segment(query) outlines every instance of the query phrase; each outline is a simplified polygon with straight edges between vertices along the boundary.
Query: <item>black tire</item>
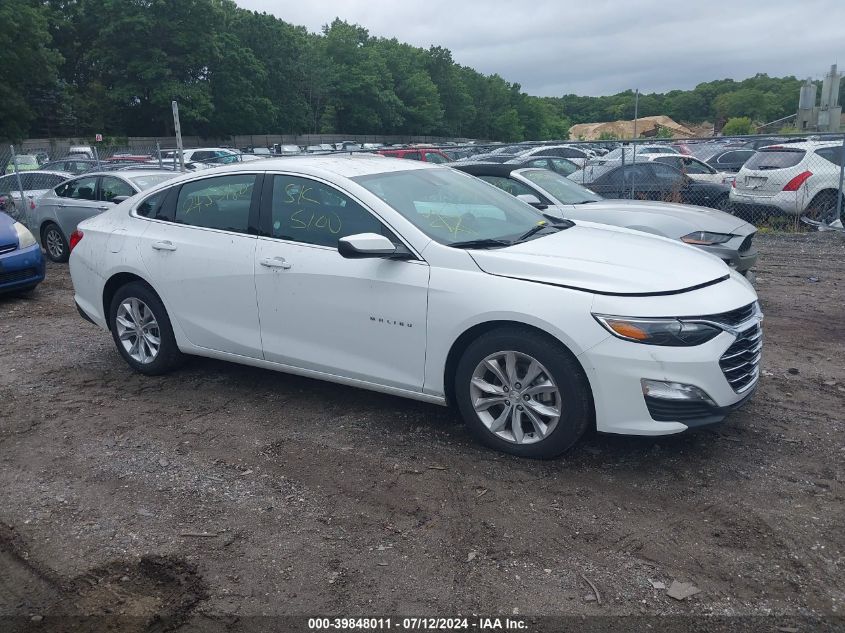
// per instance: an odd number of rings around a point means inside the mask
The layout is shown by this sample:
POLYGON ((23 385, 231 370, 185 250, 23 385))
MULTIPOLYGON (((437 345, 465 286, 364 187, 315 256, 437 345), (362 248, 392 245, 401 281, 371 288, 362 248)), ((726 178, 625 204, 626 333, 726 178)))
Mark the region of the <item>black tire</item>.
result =
POLYGON ((46 224, 42 229, 41 234, 42 238, 41 242, 48 259, 57 263, 64 263, 68 261, 70 253, 69 245, 61 230, 56 224, 51 222, 46 224))
POLYGON ((817 194, 806 208, 803 215, 812 220, 819 221, 832 222, 835 218, 835 210, 837 203, 837 191, 827 190, 829 191, 823 191, 817 194))
POLYGON ((563 345, 536 331, 514 327, 509 327, 490 331, 482 335, 467 347, 458 363, 455 376, 454 392, 461 415, 470 430, 480 442, 494 449, 522 457, 546 459, 557 457, 575 444, 589 426, 592 419, 591 399, 589 385, 583 370, 576 359, 563 345), (534 358, 547 370, 558 389, 562 403, 560 416, 556 426, 545 438, 534 443, 522 444, 504 439, 490 431, 472 405, 471 383, 476 367, 489 356, 506 351, 513 351, 534 358))
POLYGON ((161 301, 154 291, 147 285, 141 282, 131 282, 118 289, 112 299, 109 309, 108 322, 117 350, 128 364, 135 370, 146 375, 159 375, 164 374, 176 368, 184 362, 185 356, 178 348, 173 332, 169 317, 161 301), (132 357, 124 347, 119 337, 117 319, 118 311, 122 303, 131 298, 137 299, 144 303, 153 315, 158 325, 158 331, 160 343, 157 354, 151 362, 142 363, 132 357))

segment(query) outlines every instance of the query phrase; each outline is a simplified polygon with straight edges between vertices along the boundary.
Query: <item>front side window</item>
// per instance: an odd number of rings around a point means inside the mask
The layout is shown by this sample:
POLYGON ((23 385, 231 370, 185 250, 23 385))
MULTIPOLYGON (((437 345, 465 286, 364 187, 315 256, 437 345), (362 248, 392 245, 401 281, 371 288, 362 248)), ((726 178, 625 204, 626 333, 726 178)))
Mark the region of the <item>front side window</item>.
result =
POLYGON ((426 155, 426 161, 431 163, 440 164, 450 162, 448 158, 437 153, 433 152, 426 152, 425 157, 426 155))
MULTIPOLYGON (((742 163, 746 161, 756 153, 758 153, 752 150, 740 150, 734 151, 727 152, 718 157, 717 162, 721 164, 734 163, 742 163)), ((797 164, 804 153, 802 149, 798 160, 793 164, 797 164)))
POLYGON ((356 177, 352 179, 378 197, 431 238, 445 245, 474 240, 512 240, 521 236, 543 219, 542 215, 528 205, 512 196, 473 177, 450 169, 441 168, 398 171, 356 177))
POLYGON ((422 159, 420 152, 407 152, 401 155, 401 157, 405 159, 421 161, 422 159))
POLYGON ((550 193, 560 204, 582 204, 601 200, 601 197, 560 174, 552 171, 531 169, 521 172, 522 176, 542 189, 550 193))
POLYGON ((101 181, 100 194, 100 199, 107 202, 111 202, 115 197, 122 196, 130 197, 135 194, 135 190, 127 183, 121 179, 111 176, 103 176, 101 181))
POLYGON ((176 203, 174 222, 185 225, 244 233, 249 233, 249 217, 256 178, 255 174, 240 174, 228 176, 219 176, 186 183, 181 187, 176 203))
POLYGON ((503 176, 478 176, 483 180, 514 196, 525 195, 532 195, 537 196, 537 194, 527 186, 510 178, 503 176))
POLYGON ((294 176, 276 175, 273 181, 273 190, 271 206, 271 235, 275 238, 335 248, 340 238, 363 233, 378 233, 394 239, 392 235, 372 213, 344 194, 333 188, 320 182, 294 176))
POLYGON ((550 161, 554 170, 566 176, 567 176, 577 171, 578 167, 572 162, 562 158, 552 158, 550 161))
POLYGON ((689 174, 711 174, 716 171, 697 160, 689 158, 685 158, 683 159, 684 170, 689 174))
POLYGON ((670 166, 658 163, 654 163, 651 165, 655 180, 661 184, 667 186, 680 186, 683 182, 683 177, 680 171, 670 166))
POLYGON ((55 191, 58 196, 65 198, 88 200, 95 200, 97 176, 90 176, 88 177, 83 177, 71 180, 57 187, 55 191))

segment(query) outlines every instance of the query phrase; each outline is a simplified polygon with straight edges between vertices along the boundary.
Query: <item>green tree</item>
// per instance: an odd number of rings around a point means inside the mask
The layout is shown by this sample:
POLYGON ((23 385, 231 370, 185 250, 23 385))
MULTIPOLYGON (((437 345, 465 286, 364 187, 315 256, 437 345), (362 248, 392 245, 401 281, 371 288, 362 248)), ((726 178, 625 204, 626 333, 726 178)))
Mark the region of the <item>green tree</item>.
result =
POLYGON ((57 85, 57 70, 62 60, 61 56, 51 48, 51 36, 48 30, 48 13, 46 8, 38 2, 23 0, 5 0, 0 7, 0 49, 3 53, 3 77, 0 81, 0 137, 18 140, 27 135, 31 124, 37 114, 35 103, 38 96, 55 89, 57 85))
POLYGON ((728 120, 722 130, 722 134, 726 136, 737 135, 749 135, 754 133, 754 129, 750 117, 736 117, 728 119, 728 120))

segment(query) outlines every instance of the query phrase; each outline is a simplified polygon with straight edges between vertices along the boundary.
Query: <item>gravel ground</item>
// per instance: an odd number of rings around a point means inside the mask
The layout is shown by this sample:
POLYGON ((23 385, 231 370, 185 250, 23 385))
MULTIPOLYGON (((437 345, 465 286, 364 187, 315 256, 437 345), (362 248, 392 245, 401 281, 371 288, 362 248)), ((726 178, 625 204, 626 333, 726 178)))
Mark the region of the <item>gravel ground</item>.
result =
POLYGON ((758 288, 765 314, 766 345, 761 386, 751 402, 720 426, 674 437, 632 438, 592 434, 557 461, 537 462, 496 454, 474 444, 451 410, 378 394, 211 360, 194 359, 177 373, 153 379, 132 373, 114 350, 110 337, 76 315, 66 265, 50 265, 46 282, 29 298, 0 297, 0 571, 0 614, 18 626, 48 628, 54 615, 125 615, 119 630, 229 628, 260 615, 451 615, 463 614, 593 616, 678 616, 670 630, 699 630, 704 616, 727 616, 726 622, 752 622, 762 631, 845 630, 843 463, 845 459, 845 239, 837 233, 759 236, 758 288), (666 592, 675 581, 692 583, 700 592, 681 601, 666 592))

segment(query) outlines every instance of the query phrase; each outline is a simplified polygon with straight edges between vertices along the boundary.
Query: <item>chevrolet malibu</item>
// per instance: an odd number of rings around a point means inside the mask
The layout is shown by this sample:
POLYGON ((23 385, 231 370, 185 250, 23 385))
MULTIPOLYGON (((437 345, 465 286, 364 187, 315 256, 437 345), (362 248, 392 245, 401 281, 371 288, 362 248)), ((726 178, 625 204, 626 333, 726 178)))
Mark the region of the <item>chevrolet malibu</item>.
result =
POLYGON ((71 239, 70 269, 79 313, 110 333, 120 354, 134 370, 154 376, 176 368, 186 355, 206 356, 335 382, 458 408, 475 437, 490 447, 525 457, 554 457, 570 447, 591 424, 603 432, 646 435, 670 434, 719 421, 749 397, 757 384, 761 351, 761 315, 752 285, 717 258, 685 244, 621 228, 542 217, 533 207, 471 176, 440 166, 363 154, 293 158, 232 165, 183 176, 135 196, 82 223, 71 239))

